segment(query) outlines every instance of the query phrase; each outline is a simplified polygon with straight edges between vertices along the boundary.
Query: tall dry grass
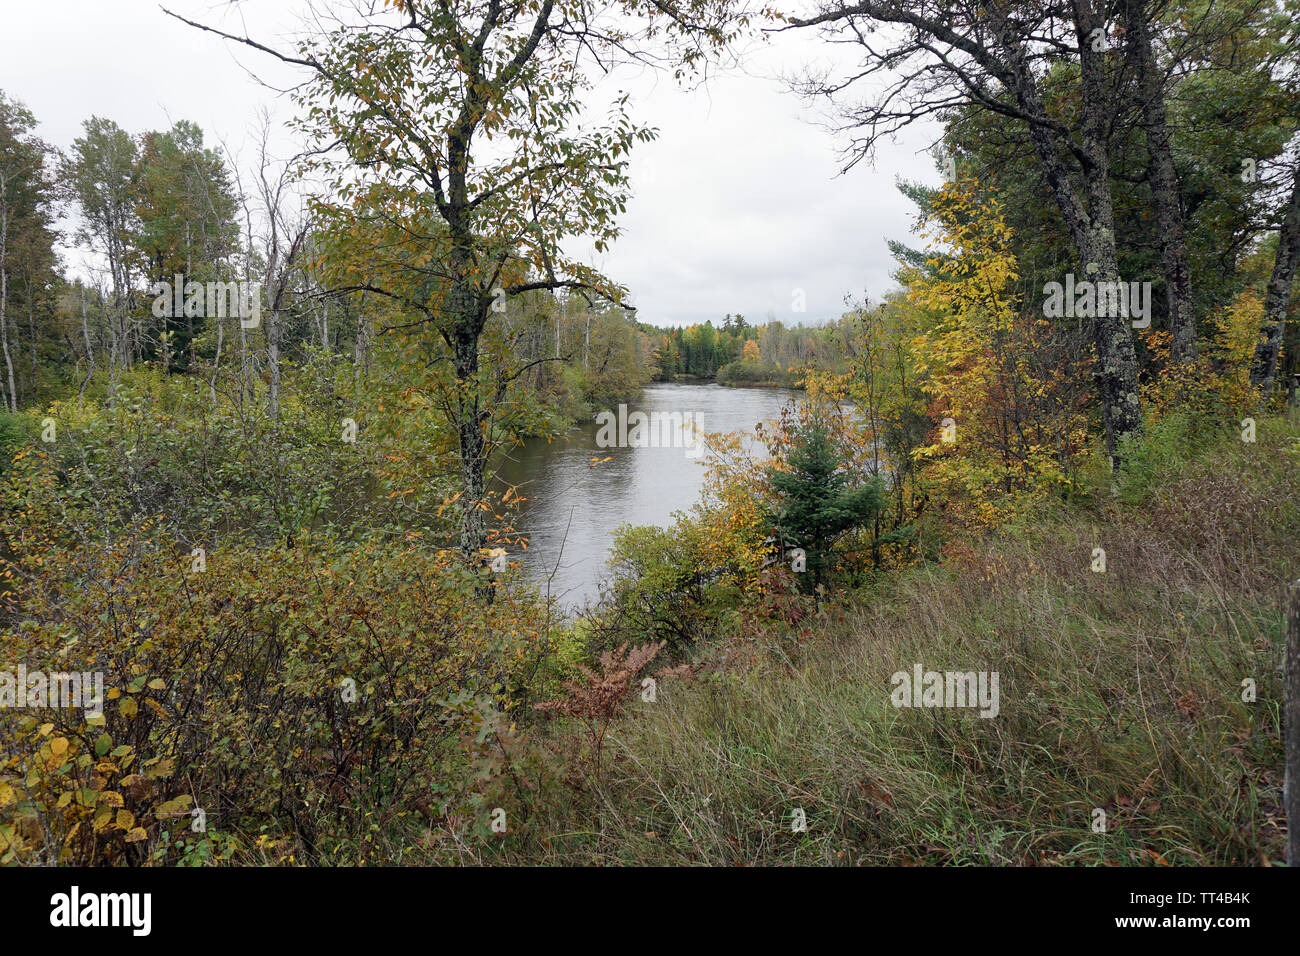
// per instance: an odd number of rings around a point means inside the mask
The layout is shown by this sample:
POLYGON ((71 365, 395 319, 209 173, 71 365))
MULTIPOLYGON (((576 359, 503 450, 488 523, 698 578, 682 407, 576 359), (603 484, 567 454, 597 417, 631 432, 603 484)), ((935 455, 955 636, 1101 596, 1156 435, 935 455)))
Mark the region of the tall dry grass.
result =
POLYGON ((504 798, 514 807, 512 832, 475 857, 485 862, 597 864, 1260 864, 1281 861, 1283 841, 1279 715, 1283 583, 1300 575, 1300 428, 1274 419, 1261 424, 1254 446, 1226 436, 1155 477, 1120 505, 1100 484, 1084 505, 1044 505, 994 536, 951 550, 945 563, 887 576, 809 642, 765 649, 757 666, 663 684, 655 703, 634 702, 608 732, 600 780, 541 768, 504 798), (1001 713, 985 720, 971 710, 894 708, 889 675, 918 663, 928 670, 998 671, 1001 713), (1097 547, 1106 552, 1106 572, 1091 570, 1097 547), (807 832, 792 832, 796 809, 806 814, 807 832), (1242 700, 1246 679, 1254 681, 1257 700, 1242 700), (1098 809, 1106 814, 1105 833, 1093 829, 1098 809))

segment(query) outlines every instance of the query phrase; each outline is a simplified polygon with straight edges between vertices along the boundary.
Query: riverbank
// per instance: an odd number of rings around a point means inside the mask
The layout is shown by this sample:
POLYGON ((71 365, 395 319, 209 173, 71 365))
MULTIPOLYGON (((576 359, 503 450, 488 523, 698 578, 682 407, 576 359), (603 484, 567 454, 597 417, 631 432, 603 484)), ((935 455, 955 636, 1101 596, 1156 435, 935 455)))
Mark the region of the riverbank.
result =
MULTIPOLYGON (((814 622, 773 622, 701 650, 698 677, 660 679, 653 703, 633 699, 607 729, 600 769, 537 779, 530 790, 511 795, 519 808, 511 838, 475 852, 475 862, 583 865, 1272 865, 1283 859, 1280 728, 1281 586, 1300 566, 1299 428, 1275 419, 1263 426, 1255 446, 1228 436, 1187 458, 1167 462, 1159 477, 1116 502, 1101 481, 1072 505, 1046 501, 1011 526, 953 548, 944 561, 881 576, 871 586, 821 604, 814 622), (890 676, 917 668, 998 673, 998 718, 986 720, 975 710, 896 707, 890 676), (1093 549, 1103 545, 1110 564, 1098 574, 1093 549)), ((551 726, 545 747, 584 766, 582 736, 576 724, 560 721, 551 726)))
MULTIPOLYGON (((689 456, 684 447, 602 447, 597 423, 590 419, 566 429, 555 439, 534 438, 511 450, 501 461, 495 487, 502 495, 510 487, 528 500, 519 503, 514 525, 528 538, 528 551, 519 557, 525 578, 560 598, 563 605, 571 609, 597 597, 614 536, 620 525, 670 527, 676 514, 697 504, 706 477, 702 458, 689 456)), ((711 382, 662 382, 646 385, 628 405, 628 414, 638 412, 680 422, 691 421, 704 433, 753 433, 757 423, 778 417, 796 393, 778 388, 762 388, 747 393, 711 382)))
POLYGON ((803 392, 803 387, 798 383, 802 380, 797 376, 756 380, 751 381, 719 377, 712 378, 698 376, 678 375, 668 379, 656 379, 650 384, 714 385, 736 388, 783 389, 795 392, 803 392))
POLYGON ((777 389, 783 389, 795 392, 804 392, 802 386, 781 381, 767 381, 746 382, 732 381, 718 381, 715 383, 723 387, 734 388, 777 389))

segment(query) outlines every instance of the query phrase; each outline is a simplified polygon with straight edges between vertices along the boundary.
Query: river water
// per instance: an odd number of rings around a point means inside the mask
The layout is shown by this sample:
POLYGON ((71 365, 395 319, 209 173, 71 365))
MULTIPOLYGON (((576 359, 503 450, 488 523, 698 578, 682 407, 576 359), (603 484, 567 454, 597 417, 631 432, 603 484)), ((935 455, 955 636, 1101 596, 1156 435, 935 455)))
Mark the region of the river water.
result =
MULTIPOLYGON (((510 555, 522 561, 525 575, 572 610, 597 596, 616 528, 623 524, 670 526, 674 512, 687 509, 698 501, 704 477, 704 456, 691 458, 684 447, 598 447, 598 426, 594 421, 575 428, 551 442, 536 438, 511 451, 498 472, 498 486, 512 486, 529 499, 517 512, 515 527, 529 538, 529 551, 510 555), (611 460, 593 464, 592 458, 611 460)), ((785 389, 730 388, 716 385, 650 384, 626 410, 688 417, 704 432, 752 431, 757 423, 776 417, 795 394, 785 389)))

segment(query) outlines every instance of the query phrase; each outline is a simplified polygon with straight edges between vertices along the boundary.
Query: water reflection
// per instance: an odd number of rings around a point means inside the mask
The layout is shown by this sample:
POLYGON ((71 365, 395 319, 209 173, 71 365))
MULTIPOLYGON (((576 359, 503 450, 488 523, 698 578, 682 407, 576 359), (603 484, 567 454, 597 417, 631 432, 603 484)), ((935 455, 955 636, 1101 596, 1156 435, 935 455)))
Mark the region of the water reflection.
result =
MULTIPOLYGON (((526 575, 569 607, 580 606, 597 595, 615 530, 622 524, 669 526, 674 511, 687 509, 697 501, 704 477, 704 458, 691 458, 684 447, 597 448, 598 425, 592 421, 549 443, 537 438, 512 451, 500 470, 497 484, 514 486, 529 499, 518 515, 516 526, 529 537, 529 551, 522 556, 526 575), (593 466, 592 458, 610 458, 593 466)), ((736 389, 713 385, 656 384, 646 387, 627 411, 688 415, 706 432, 751 431, 761 421, 775 417, 794 395, 785 389, 736 389)))

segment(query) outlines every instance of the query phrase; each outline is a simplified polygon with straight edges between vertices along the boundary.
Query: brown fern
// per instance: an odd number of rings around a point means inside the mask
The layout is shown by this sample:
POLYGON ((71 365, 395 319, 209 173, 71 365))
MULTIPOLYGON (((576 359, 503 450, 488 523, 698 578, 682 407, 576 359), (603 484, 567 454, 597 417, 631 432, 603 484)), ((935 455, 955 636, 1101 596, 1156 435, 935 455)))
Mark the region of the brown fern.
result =
POLYGON ((569 695, 562 698, 535 704, 537 711, 560 714, 576 719, 582 724, 590 741, 595 777, 599 778, 604 739, 610 725, 626 698, 635 686, 637 675, 665 646, 667 642, 659 641, 629 649, 627 643, 600 655, 598 671, 579 664, 584 680, 571 680, 564 682, 569 695))

